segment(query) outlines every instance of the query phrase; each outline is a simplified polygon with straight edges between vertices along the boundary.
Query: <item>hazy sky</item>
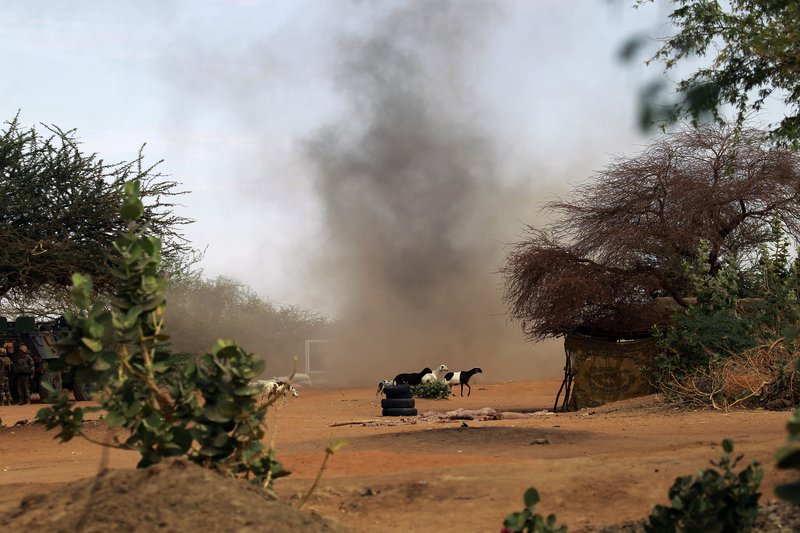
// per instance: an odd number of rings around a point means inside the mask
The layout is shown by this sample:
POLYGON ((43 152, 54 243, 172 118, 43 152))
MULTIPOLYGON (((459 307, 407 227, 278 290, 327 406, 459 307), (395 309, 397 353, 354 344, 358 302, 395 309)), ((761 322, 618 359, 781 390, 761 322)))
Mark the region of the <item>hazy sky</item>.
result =
MULTIPOLYGON (((0 117, 8 121, 19 109, 24 126, 50 122, 64 129, 76 128, 86 151, 97 152, 108 160, 132 159, 143 142, 150 161, 166 160, 160 169, 189 189, 181 214, 197 220, 186 232, 197 248, 208 248, 202 265, 207 276, 225 275, 238 278, 275 303, 300 305, 346 318, 377 337, 363 340, 361 351, 386 363, 387 373, 408 352, 416 355, 408 363, 438 364, 439 353, 449 352, 447 361, 472 366, 492 352, 499 377, 557 374, 562 357, 527 358, 524 370, 517 363, 530 350, 515 325, 506 323, 501 297, 502 280, 497 273, 509 244, 521 238, 524 224, 542 222, 541 202, 568 191, 608 163, 612 154, 634 154, 646 140, 636 127, 638 89, 659 74, 659 67, 620 63, 617 52, 633 34, 668 35, 664 2, 635 9, 625 0, 426 1, 412 2, 236 0, 34 1, 2 3, 0 14, 2 76, 0 80, 0 117)), ((556 354, 562 350, 556 342, 548 349, 556 354)))
MULTIPOLYGON (((406 2, 234 0, 141 1, 47 1, 5 2, 0 11, 2 77, 0 81, 0 116, 6 120, 20 110, 23 124, 54 123, 63 128, 76 128, 85 148, 110 159, 131 159, 143 142, 150 160, 166 159, 162 169, 193 193, 183 199, 184 213, 198 221, 187 231, 197 247, 209 247, 203 266, 207 275, 234 275, 276 302, 304 304, 331 312, 337 306, 304 277, 304 265, 321 233, 320 203, 311 184, 312 169, 302 145, 346 109, 335 81, 342 41, 370 32, 379 19, 406 2)), ((635 124, 636 90, 658 69, 620 64, 615 55, 625 39, 638 31, 663 32, 663 7, 649 6, 635 10, 626 1, 531 1, 462 2, 459 9, 479 11, 483 27, 465 52, 464 66, 470 101, 465 103, 484 125, 502 166, 499 179, 519 184, 532 201, 521 210, 498 214, 520 225, 538 220, 538 202, 585 178, 608 161, 609 153, 630 152, 642 141, 635 124)), ((497 242, 510 242, 518 234, 496 234, 497 242)))

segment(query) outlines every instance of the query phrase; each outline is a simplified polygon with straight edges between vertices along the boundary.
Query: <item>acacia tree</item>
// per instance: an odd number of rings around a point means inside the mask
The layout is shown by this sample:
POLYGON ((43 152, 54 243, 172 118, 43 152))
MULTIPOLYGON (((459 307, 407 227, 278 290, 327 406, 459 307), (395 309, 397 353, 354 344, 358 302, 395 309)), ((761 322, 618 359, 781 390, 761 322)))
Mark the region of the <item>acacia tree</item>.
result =
POLYGON ((692 56, 710 56, 710 62, 677 84, 678 100, 666 106, 658 91, 652 92, 646 102, 643 121, 662 120, 671 123, 689 115, 695 123, 703 116, 709 114, 719 119, 719 107, 728 103, 736 109, 738 125, 742 125, 748 113, 761 110, 768 98, 776 98, 787 106, 786 116, 770 131, 774 139, 797 146, 800 141, 800 0, 731 0, 724 2, 713 0, 671 0, 676 7, 669 18, 677 33, 663 40, 662 45, 650 62, 661 62, 668 71, 692 56))
POLYGON ((739 131, 726 125, 710 125, 662 136, 635 158, 619 158, 591 180, 575 189, 569 198, 549 202, 546 206, 558 219, 545 228, 528 227, 528 238, 516 244, 504 263, 505 297, 512 318, 519 321, 527 335, 536 340, 568 333, 645 333, 654 322, 652 300, 657 296, 669 296, 684 307, 691 290, 683 274, 682 262, 693 261, 701 239, 707 241, 707 256, 703 258, 712 274, 729 258, 744 262, 754 257, 760 244, 771 240, 771 220, 778 215, 791 235, 800 236, 800 155, 768 144, 765 133, 753 130, 739 131))
POLYGON ((155 170, 158 165, 145 166, 141 150, 134 161, 108 164, 97 155, 82 152, 74 130, 64 131, 54 126, 46 126, 44 136, 34 128, 23 129, 15 116, 0 133, 0 300, 12 305, 34 300, 41 302, 66 301, 72 272, 90 273, 98 292, 107 292, 115 285, 108 258, 113 250, 114 237, 126 228, 118 212, 124 184, 135 179, 141 182, 145 211, 140 223, 147 226, 149 232, 164 241, 164 257, 180 267, 185 265, 185 258, 192 256, 192 249, 181 232, 182 226, 192 221, 174 213, 174 197, 184 193, 178 190, 178 183, 167 179, 155 170))

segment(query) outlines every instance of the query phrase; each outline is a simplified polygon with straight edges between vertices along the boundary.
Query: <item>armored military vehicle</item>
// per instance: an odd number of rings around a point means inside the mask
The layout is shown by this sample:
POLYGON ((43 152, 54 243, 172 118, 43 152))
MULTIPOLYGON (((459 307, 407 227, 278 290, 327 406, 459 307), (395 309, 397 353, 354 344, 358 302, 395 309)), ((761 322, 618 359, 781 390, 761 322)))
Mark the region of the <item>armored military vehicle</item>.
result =
MULTIPOLYGON (((90 399, 92 388, 89 384, 82 384, 77 382, 67 373, 48 370, 46 362, 59 358, 59 348, 57 343, 66 336, 69 330, 66 321, 62 318, 50 321, 36 322, 33 317, 22 316, 10 321, 4 317, 0 317, 0 343, 5 346, 10 357, 15 361, 18 355, 17 351, 20 345, 24 343, 36 362, 36 372, 31 392, 37 393, 43 402, 51 401, 51 394, 42 384, 47 383, 56 391, 67 389, 72 391, 76 400, 83 401, 90 399)), ((12 398, 18 401, 15 383, 11 383, 12 398)))

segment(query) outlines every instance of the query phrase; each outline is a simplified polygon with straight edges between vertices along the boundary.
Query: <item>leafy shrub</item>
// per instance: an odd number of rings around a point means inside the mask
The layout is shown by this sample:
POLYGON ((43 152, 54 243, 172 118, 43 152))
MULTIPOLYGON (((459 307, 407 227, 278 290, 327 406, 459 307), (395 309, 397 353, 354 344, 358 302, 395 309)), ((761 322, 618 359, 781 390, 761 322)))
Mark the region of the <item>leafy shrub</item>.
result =
POLYGON ((130 229, 115 241, 116 256, 111 258, 117 289, 110 308, 92 300, 93 288, 88 276, 74 273, 71 297, 79 312, 65 315, 71 327, 70 336, 63 341, 64 354, 52 366, 53 370, 68 368, 82 383, 98 383, 101 389, 97 397, 100 407, 76 407, 62 394, 52 406, 39 411, 36 419, 50 429, 59 428, 56 438, 65 442, 79 436, 102 445, 137 451, 142 456, 137 466, 145 467, 171 456, 183 456, 203 466, 227 470, 233 475, 269 487, 274 479, 286 474, 263 442, 266 429, 264 419, 269 404, 258 405, 256 399, 260 389, 249 384, 263 370, 263 364, 231 341, 219 340, 210 353, 194 358, 183 358, 178 368, 169 366, 177 360, 164 348, 167 336, 163 334, 165 298, 168 283, 161 271, 161 240, 135 231, 136 221, 142 213, 138 181, 125 184, 125 194, 121 214, 130 229), (128 438, 114 437, 113 442, 97 442, 84 432, 81 425, 85 412, 103 411, 107 425, 128 429, 128 438))
MULTIPOLYGON (((780 469, 787 469, 800 470, 800 407, 794 411, 794 413, 787 425, 788 434, 787 443, 776 452, 777 466, 780 469)), ((780 485, 776 487, 775 492, 782 499, 797 505, 800 504, 800 480, 780 485)), ((797 370, 800 371, 800 359, 796 364, 797 370)))
POLYGON ((450 387, 447 383, 439 381, 432 381, 413 386, 413 384, 410 388, 413 396, 428 399, 446 399, 450 397, 451 393, 450 387))
POLYGON ((778 218, 774 217, 771 225, 772 237, 771 246, 763 245, 760 250, 757 272, 758 281, 755 294, 762 302, 753 317, 759 328, 759 335, 763 340, 768 341, 784 336, 788 338, 797 336, 798 322, 800 322, 800 301, 798 297, 800 290, 800 257, 796 257, 794 261, 790 261, 789 241, 778 218))
POLYGON ((724 262, 716 272, 711 272, 707 260, 709 253, 708 242, 702 241, 697 249, 694 262, 683 262, 683 272, 691 291, 696 297, 696 302, 677 314, 675 318, 676 326, 666 331, 655 330, 655 336, 663 352, 656 362, 657 378, 680 376, 690 373, 699 368, 704 368, 718 359, 752 348, 755 344, 750 321, 739 316, 736 309, 739 289, 738 280, 738 265, 732 261, 724 262))
POLYGON ((655 505, 645 529, 649 533, 670 533, 678 531, 727 532, 742 532, 751 530, 758 513, 758 501, 761 495, 758 490, 764 472, 755 461, 737 474, 733 470, 741 459, 741 455, 731 459, 734 447, 732 439, 725 439, 722 443, 724 454, 718 462, 711 461, 712 465, 720 469, 701 469, 696 480, 690 475, 677 478, 669 491, 670 506, 655 505))
POLYGON ((698 368, 705 367, 717 360, 755 347, 755 340, 752 336, 750 322, 740 317, 732 309, 710 310, 692 306, 676 317, 676 326, 668 331, 655 333, 657 341, 664 350, 656 363, 659 368, 677 375, 689 373, 698 368))
POLYGON ((735 262, 729 261, 717 272, 712 274, 703 258, 708 254, 708 246, 704 243, 698 248, 695 263, 684 263, 684 274, 697 298, 695 303, 675 316, 675 327, 665 331, 655 330, 655 336, 661 349, 656 361, 654 376, 656 384, 668 399, 686 405, 724 407, 735 405, 783 408, 796 404, 800 392, 792 365, 797 358, 796 340, 800 332, 800 262, 791 260, 788 240, 779 219, 775 217, 771 224, 772 240, 761 248, 757 263, 748 269, 743 269, 735 262), (755 297, 742 306, 744 310, 740 313, 738 296, 755 297))
POLYGON ((546 519, 541 515, 536 512, 536 506, 540 500, 537 488, 531 487, 525 491, 523 498, 525 508, 520 512, 515 512, 508 515, 504 521, 501 533, 523 532, 530 533, 567 533, 567 526, 556 526, 557 517, 551 513, 546 519))

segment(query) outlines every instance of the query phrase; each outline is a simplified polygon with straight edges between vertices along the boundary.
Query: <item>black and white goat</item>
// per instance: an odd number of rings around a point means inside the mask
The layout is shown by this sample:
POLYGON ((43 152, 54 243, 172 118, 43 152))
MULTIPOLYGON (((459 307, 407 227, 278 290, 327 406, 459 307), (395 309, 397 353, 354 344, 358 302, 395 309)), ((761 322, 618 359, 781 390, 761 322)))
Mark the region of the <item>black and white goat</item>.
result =
POLYGON ((391 380, 382 380, 378 385, 376 396, 380 395, 383 391, 386 386, 395 385, 395 381, 391 380))
POLYGON ((456 385, 461 385, 461 395, 463 398, 463 389, 466 384, 468 390, 468 397, 471 393, 471 386, 469 385, 469 381, 472 376, 477 373, 482 373, 482 369, 476 367, 467 371, 448 372, 445 376, 445 381, 447 382, 451 389, 456 385))
POLYGON ((425 375, 421 379, 421 383, 427 383, 437 381, 445 381, 445 376, 448 372, 448 369, 446 365, 442 364, 435 370, 425 375))
POLYGON ((423 376, 432 372, 431 368, 425 367, 421 372, 417 373, 408 373, 398 374, 394 379, 395 384, 401 384, 418 385, 421 383, 423 376))
POLYGON ((259 399, 267 401, 271 401, 275 398, 282 397, 285 405, 286 397, 290 395, 297 398, 299 395, 298 391, 291 383, 284 381, 280 381, 276 379, 272 379, 270 380, 257 380, 251 384, 261 387, 263 390, 259 395, 259 399))

